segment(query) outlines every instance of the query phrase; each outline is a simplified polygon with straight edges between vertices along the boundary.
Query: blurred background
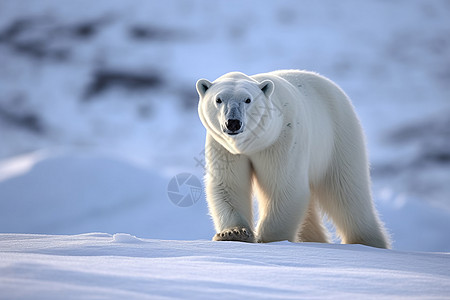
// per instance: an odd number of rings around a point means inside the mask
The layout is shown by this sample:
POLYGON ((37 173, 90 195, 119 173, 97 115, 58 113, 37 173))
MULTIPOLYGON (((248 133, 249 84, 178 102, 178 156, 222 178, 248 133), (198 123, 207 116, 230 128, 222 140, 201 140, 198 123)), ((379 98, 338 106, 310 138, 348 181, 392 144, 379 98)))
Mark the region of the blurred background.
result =
POLYGON ((214 233, 203 195, 197 203, 187 207, 179 207, 169 200, 167 190, 170 179, 183 171, 202 179, 205 131, 197 116, 195 83, 198 78, 214 79, 227 72, 236 71, 252 74, 287 68, 312 70, 330 78, 343 88, 352 100, 366 132, 369 149, 375 202, 394 240, 394 250, 450 251, 450 14, 450 2, 421 0, 375 1, 245 1, 169 0, 165 1, 1 0, 0 5, 0 233, 21 233, 73 234, 98 231, 111 233, 124 232, 146 238, 167 239, 210 239, 214 233))

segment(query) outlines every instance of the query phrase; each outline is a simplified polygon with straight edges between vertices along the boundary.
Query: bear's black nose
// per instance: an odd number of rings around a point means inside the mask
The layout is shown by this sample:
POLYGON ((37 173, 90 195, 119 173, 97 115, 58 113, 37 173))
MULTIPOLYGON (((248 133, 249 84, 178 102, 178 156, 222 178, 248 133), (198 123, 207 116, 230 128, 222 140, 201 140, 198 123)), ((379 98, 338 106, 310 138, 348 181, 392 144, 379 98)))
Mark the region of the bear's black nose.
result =
POLYGON ((227 129, 233 132, 239 130, 241 128, 242 122, 240 120, 234 119, 229 119, 226 123, 226 125, 227 129))

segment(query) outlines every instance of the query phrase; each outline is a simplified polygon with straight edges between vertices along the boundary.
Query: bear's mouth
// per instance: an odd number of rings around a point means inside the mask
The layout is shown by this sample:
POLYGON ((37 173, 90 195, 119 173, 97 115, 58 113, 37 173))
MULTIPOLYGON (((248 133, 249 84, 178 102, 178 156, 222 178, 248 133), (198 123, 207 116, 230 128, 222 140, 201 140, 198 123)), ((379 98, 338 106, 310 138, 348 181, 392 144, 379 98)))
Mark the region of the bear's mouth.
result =
POLYGON ((227 129, 223 129, 223 132, 228 135, 233 136, 237 135, 243 132, 243 130, 232 131, 227 129))
POLYGON ((243 123, 241 120, 237 119, 228 119, 222 128, 224 133, 233 136, 243 132, 243 123))
POLYGON ((227 129, 228 128, 223 128, 223 133, 224 133, 230 136, 235 136, 243 132, 243 128, 239 129, 240 130, 235 130, 235 131, 227 129))

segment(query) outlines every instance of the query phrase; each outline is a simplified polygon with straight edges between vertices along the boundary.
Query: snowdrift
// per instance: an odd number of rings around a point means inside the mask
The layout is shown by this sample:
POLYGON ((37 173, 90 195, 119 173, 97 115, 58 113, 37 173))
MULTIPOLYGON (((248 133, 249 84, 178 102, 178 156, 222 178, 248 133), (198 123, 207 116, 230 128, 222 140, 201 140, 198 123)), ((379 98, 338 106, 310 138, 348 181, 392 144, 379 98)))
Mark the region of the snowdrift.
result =
POLYGON ((266 244, 250 244, 234 242, 180 241, 141 239, 128 234, 89 233, 80 235, 46 235, 0 234, 0 299, 167 299, 172 298, 195 299, 241 299, 256 298, 279 299, 299 298, 316 299, 363 299, 424 298, 431 299, 448 297, 450 290, 450 253, 438 253, 403 252, 377 249, 359 245, 338 245, 307 243, 296 244, 285 242, 266 244))

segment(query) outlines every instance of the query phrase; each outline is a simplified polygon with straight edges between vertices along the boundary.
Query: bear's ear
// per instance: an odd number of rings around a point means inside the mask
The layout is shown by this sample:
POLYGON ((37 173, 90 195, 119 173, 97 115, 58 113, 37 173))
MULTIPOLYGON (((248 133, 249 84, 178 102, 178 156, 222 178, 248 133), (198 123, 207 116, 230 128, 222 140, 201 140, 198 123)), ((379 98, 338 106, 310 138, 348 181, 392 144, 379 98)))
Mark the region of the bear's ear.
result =
POLYGON ((274 83, 270 80, 263 80, 259 85, 259 87, 266 97, 270 97, 272 95, 274 88, 274 83))
POLYGON ((197 81, 196 86, 197 91, 200 96, 203 97, 207 90, 211 87, 212 83, 206 79, 201 79, 197 81))

